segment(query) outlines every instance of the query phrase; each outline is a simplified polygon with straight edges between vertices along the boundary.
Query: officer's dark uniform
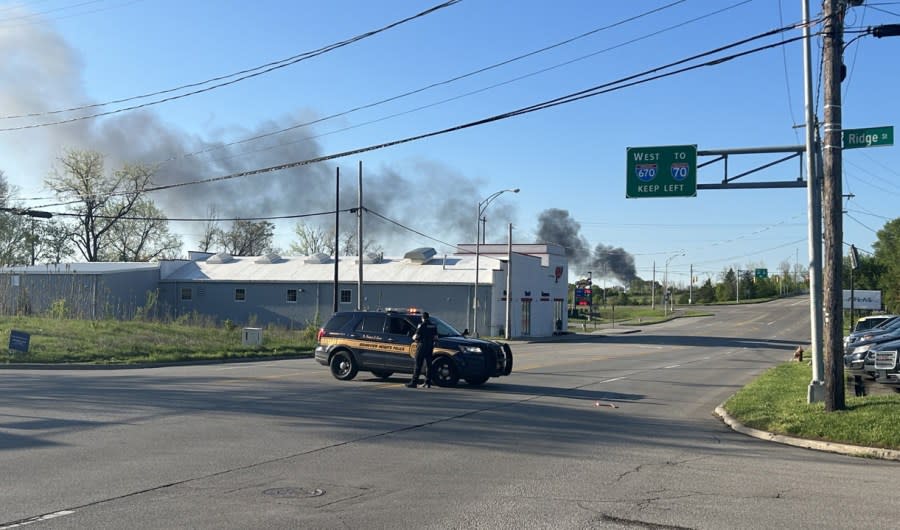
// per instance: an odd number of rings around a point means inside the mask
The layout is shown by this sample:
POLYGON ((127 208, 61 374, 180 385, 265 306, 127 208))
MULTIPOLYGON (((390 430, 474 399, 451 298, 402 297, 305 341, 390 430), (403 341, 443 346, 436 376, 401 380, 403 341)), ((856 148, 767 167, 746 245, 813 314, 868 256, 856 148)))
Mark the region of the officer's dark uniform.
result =
POLYGON ((423 319, 415 331, 414 340, 418 341, 418 345, 416 355, 414 372, 411 380, 406 386, 414 388, 419 384, 419 376, 425 366, 425 386, 430 387, 432 383, 432 375, 431 364, 435 338, 437 334, 437 327, 429 320, 429 315, 427 312, 423 314, 423 319))

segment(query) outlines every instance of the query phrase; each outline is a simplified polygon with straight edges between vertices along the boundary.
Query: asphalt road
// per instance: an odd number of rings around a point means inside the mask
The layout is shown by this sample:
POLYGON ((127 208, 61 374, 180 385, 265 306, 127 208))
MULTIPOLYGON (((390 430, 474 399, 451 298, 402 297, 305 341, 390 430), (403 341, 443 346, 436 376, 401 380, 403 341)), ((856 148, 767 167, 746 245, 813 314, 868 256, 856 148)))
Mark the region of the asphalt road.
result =
POLYGON ((797 345, 809 343, 808 301, 798 298, 757 305, 714 308, 715 317, 679 319, 630 334, 584 335, 555 342, 515 342, 515 373, 480 387, 407 389, 404 377, 382 382, 363 372, 352 382, 339 382, 312 359, 123 370, 0 370, 0 529, 27 526, 35 528, 555 528, 897 528, 897 463, 817 452, 767 442, 735 433, 713 415, 714 408, 768 367, 789 359, 797 345))

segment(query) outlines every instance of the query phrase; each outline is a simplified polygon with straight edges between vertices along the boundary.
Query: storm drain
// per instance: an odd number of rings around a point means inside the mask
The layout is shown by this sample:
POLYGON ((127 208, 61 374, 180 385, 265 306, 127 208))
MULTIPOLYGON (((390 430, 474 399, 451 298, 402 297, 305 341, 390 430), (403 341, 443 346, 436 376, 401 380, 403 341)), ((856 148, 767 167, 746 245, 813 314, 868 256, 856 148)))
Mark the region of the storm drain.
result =
POLYGON ((264 495, 280 498, 310 498, 319 497, 325 494, 325 490, 318 488, 312 489, 296 487, 281 487, 277 488, 273 488, 262 491, 264 495))

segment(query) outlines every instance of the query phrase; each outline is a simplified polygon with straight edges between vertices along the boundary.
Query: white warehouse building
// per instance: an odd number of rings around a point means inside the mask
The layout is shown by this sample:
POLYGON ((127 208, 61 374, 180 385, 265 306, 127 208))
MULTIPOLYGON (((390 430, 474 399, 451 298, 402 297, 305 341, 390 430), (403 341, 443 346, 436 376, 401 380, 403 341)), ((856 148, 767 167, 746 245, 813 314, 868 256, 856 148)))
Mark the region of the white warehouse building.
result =
POLYGON ((331 256, 282 257, 275 255, 255 257, 233 257, 227 254, 191 253, 190 259, 149 264, 143 263, 45 265, 0 269, 0 298, 16 302, 15 307, 37 314, 47 312, 53 303, 63 298, 75 314, 87 318, 108 317, 129 318, 141 304, 150 297, 157 299, 157 312, 173 317, 195 314, 240 325, 262 325, 271 324, 300 327, 327 319, 336 308, 342 310, 416 307, 440 317, 461 330, 476 327, 479 335, 502 336, 506 327, 508 309, 510 337, 544 337, 567 329, 568 265, 563 247, 551 244, 514 244, 510 255, 507 245, 493 244, 479 245, 477 261, 475 244, 463 244, 456 255, 440 256, 431 248, 414 249, 401 258, 365 259, 361 268, 356 257, 341 257, 336 265, 331 256), (478 264, 478 285, 476 297, 475 280, 476 260, 478 264))

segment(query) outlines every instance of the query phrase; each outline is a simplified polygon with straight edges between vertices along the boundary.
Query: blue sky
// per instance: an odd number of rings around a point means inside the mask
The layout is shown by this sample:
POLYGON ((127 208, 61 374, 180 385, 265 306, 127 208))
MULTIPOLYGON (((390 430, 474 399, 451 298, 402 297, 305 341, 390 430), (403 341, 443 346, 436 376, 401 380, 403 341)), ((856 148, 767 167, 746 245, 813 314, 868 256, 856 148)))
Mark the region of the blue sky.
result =
MULTIPOLYGON (((0 105, 5 116, 35 113, 39 116, 0 120, 0 138, 0 168, 32 206, 50 203, 43 182, 64 148, 91 148, 106 153, 110 169, 126 161, 160 162, 157 183, 172 183, 203 179, 371 146, 459 125, 559 97, 704 52, 802 19, 800 0, 602 2, 598 1, 466 0, 328 53, 220 88, 131 111, 38 128, 22 127, 155 101, 188 90, 70 113, 46 114, 51 111, 133 97, 203 81, 283 59, 377 29, 435 6, 439 1, 380 2, 105 0, 90 2, 39 0, 0 3, 0 105), (442 82, 587 34, 571 42, 453 82, 442 82), (254 142, 234 142, 334 115, 340 116, 254 142), (436 84, 433 88, 354 112, 347 111, 436 84)), ((535 242, 540 213, 551 208, 567 210, 590 250, 599 245, 621 248, 634 257, 637 276, 660 279, 666 261, 671 282, 687 283, 690 267, 701 281, 731 267, 777 269, 782 262, 807 264, 806 189, 700 190, 694 198, 625 199, 625 147, 695 144, 701 149, 802 145, 804 112, 801 42, 796 42, 735 60, 505 120, 301 168, 155 193, 153 197, 170 217, 205 217, 212 206, 221 217, 293 215, 332 210, 335 167, 341 167, 342 207, 356 201, 357 164, 362 161, 364 198, 368 207, 433 239, 367 217, 367 233, 391 256, 422 245, 452 253, 449 245, 474 241, 476 203, 498 190, 519 187, 520 194, 503 193, 487 210, 487 240, 505 243, 507 222, 514 223, 514 242, 535 242)), ((844 193, 852 193, 844 220, 844 241, 869 252, 882 224, 896 217, 900 160, 897 146, 844 151, 844 193)), ((899 38, 855 40, 844 52, 849 75, 843 84, 845 128, 899 124, 897 97, 899 38)), ((900 22, 900 3, 870 2, 849 12, 845 23, 852 28, 900 22)), ((743 181, 793 181, 800 176, 800 163, 795 159, 743 181)), ((184 237, 185 250, 195 248, 201 225, 180 223, 172 227, 184 237)), ((729 160, 731 175, 775 159, 749 156, 729 160)), ((719 163, 699 171, 698 183, 719 183, 724 168, 719 163)), ((286 250, 293 236, 293 221, 278 223, 277 244, 286 250)), ((795 30, 740 48, 775 43, 801 35, 795 30)), ((814 41, 814 85, 818 94, 819 38, 814 41)), ((304 220, 330 228, 331 218, 311 217, 304 220)), ((819 16, 820 2, 810 2, 813 17, 819 16)))

